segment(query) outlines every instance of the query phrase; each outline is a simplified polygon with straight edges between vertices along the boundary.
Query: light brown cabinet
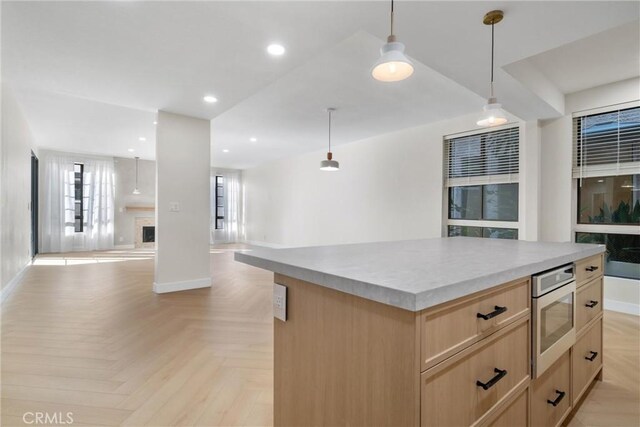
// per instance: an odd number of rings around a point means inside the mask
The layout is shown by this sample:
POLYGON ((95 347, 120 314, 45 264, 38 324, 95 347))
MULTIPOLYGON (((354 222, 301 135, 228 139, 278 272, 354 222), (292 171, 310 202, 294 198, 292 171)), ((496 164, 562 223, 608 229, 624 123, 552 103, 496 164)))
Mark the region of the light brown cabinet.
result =
POLYGON ((489 421, 485 426, 492 427, 524 427, 528 426, 529 414, 529 390, 525 389, 518 395, 511 402, 507 403, 506 407, 503 411, 499 413, 495 419, 489 421))
POLYGON ((287 322, 275 320, 274 333, 275 360, 274 421, 275 426, 320 426, 324 425, 379 426, 557 426, 565 420, 602 368, 602 255, 577 262, 578 291, 576 295, 578 336, 576 344, 537 379, 531 381, 531 282, 529 277, 517 280, 418 312, 412 312, 277 274, 276 282, 287 286, 287 322))
POLYGON ((530 282, 528 278, 514 281, 501 287, 495 291, 468 298, 464 298, 453 304, 447 304, 442 307, 425 311, 421 316, 422 320, 421 335, 422 370, 427 369, 444 360, 448 357, 489 335, 508 324, 528 313, 530 302, 530 282))
POLYGON ((589 328, 578 339, 572 350, 572 375, 574 398, 573 396, 574 404, 578 402, 594 378, 602 370, 602 316, 598 320, 591 324, 589 328))
POLYGON ((559 425, 569 413, 572 407, 571 390, 571 362, 570 351, 567 351, 549 368, 545 371, 543 375, 535 380, 532 385, 531 422, 532 426, 536 426, 551 427, 559 425))
POLYGON ((421 408, 421 426, 457 426, 473 424, 495 407, 517 388, 529 383, 529 320, 525 319, 505 329, 471 347, 462 357, 455 357, 451 363, 441 369, 435 368, 422 373, 421 408))
POLYGON ((575 263, 576 284, 578 288, 592 279, 596 277, 602 276, 603 272, 603 255, 599 254, 591 257, 586 258, 575 263))
POLYGON ((586 325, 602 313, 603 301, 603 277, 601 276, 583 285, 577 289, 576 304, 576 331, 578 335, 586 325))

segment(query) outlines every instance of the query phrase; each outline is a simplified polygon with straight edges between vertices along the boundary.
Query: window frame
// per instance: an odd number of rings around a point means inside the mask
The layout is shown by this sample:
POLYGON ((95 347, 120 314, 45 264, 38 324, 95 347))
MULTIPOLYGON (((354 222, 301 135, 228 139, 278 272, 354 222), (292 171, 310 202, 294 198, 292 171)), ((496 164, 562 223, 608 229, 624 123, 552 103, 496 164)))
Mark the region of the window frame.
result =
POLYGON ((215 181, 214 179, 215 189, 215 219, 214 230, 224 230, 224 218, 225 220, 224 211, 224 175, 215 175, 215 181), (223 208, 223 215, 218 215, 219 208, 223 208), (219 227, 219 220, 221 224, 219 227))
MULTIPOLYGON (((581 180, 586 177, 574 177, 572 171, 572 185, 571 208, 572 225, 571 230, 571 242, 577 242, 577 233, 604 234, 615 234, 640 235, 640 228, 638 225, 628 224, 583 224, 579 222, 579 212, 578 208, 579 200, 579 188, 581 180)), ((573 119, 580 117, 598 114, 604 114, 624 109, 632 108, 640 106, 640 102, 634 101, 632 102, 620 104, 589 110, 580 111, 573 114, 573 119)), ((592 178, 616 176, 609 173, 604 173, 601 175, 597 175, 590 173, 587 177, 592 178)), ((633 174, 628 171, 624 170, 618 176, 633 174)), ((572 135, 572 145, 575 140, 575 135, 572 135)), ((606 271, 604 276, 613 277, 619 277, 606 274, 606 271)), ((572 170, 574 166, 572 157, 572 170)))
POLYGON ((75 162, 74 165, 74 229, 74 233, 84 233, 84 183, 84 164, 80 162, 75 162), (79 182, 80 192, 80 197, 78 197, 77 185, 76 180, 79 173, 80 184, 79 182), (76 213, 77 211, 76 206, 79 202, 80 208, 80 214, 79 217, 76 213), (76 165, 80 167, 80 171, 76 173, 75 169, 76 165), (78 230, 77 221, 80 220, 79 228, 78 230))
POLYGON ((449 237, 449 226, 461 226, 487 228, 492 228, 513 229, 517 230, 518 240, 523 239, 523 202, 521 181, 519 176, 522 166, 524 151, 522 146, 524 127, 522 123, 508 123, 504 125, 493 127, 487 130, 475 130, 446 135, 443 138, 443 202, 442 206, 443 216, 442 237, 449 237), (509 175, 507 180, 505 175, 491 175, 475 177, 470 180, 467 178, 448 178, 448 162, 447 141, 451 139, 493 132, 513 128, 518 128, 518 173, 509 175), (518 184, 518 221, 487 220, 483 219, 478 220, 452 219, 449 218, 449 188, 453 187, 476 186, 492 185, 491 184, 518 184))

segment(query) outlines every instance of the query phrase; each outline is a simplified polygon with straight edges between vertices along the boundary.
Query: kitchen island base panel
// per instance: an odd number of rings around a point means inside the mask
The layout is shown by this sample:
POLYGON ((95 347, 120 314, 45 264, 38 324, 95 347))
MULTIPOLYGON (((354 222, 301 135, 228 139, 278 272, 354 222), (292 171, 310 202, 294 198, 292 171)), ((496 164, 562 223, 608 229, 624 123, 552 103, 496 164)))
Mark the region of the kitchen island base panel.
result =
MULTIPOLYGON (((530 285, 529 276, 419 311, 408 310, 276 273, 274 281, 287 287, 287 321, 274 320, 274 426, 430 426, 456 423, 476 426, 507 425, 555 426, 568 423, 597 381, 602 379, 602 312, 586 322, 577 335, 576 343, 536 379, 530 379, 531 312, 529 302, 522 294, 530 285), (471 404, 460 405, 460 398, 471 404)), ((583 279, 580 289, 587 293, 591 283, 601 280, 601 271, 583 279)))
POLYGON ((341 425, 362 426, 400 426, 419 425, 420 413, 420 343, 418 318, 415 313, 288 277, 276 274, 274 282, 287 286, 287 322, 274 319, 274 425, 279 426, 337 426, 341 425))

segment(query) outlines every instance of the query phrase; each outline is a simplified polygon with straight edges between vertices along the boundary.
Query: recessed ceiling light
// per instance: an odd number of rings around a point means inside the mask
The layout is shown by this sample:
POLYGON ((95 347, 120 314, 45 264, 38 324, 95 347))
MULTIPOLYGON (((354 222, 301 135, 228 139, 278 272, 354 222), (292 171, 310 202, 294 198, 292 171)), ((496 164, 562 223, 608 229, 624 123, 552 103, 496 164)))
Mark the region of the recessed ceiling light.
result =
POLYGON ((153 124, 156 125, 159 123, 157 121, 153 121, 153 124))
POLYGON ((129 148, 128 151, 129 152, 133 153, 135 150, 133 148, 129 148))
POLYGON ((285 49, 282 45, 276 44, 272 44, 267 47, 267 49, 268 53, 275 56, 280 56, 284 54, 285 53, 285 49))
POLYGON ((222 150, 224 153, 228 153, 230 151, 228 149, 224 149, 222 150))
POLYGON ((255 137, 251 137, 250 140, 252 142, 257 142, 257 138, 255 137))
POLYGON ((139 141, 143 142, 146 141, 146 137, 139 137, 139 141))
POLYGON ((208 96, 204 96, 203 100, 208 103, 214 103, 218 101, 219 100, 215 97, 211 95, 206 95, 208 96))

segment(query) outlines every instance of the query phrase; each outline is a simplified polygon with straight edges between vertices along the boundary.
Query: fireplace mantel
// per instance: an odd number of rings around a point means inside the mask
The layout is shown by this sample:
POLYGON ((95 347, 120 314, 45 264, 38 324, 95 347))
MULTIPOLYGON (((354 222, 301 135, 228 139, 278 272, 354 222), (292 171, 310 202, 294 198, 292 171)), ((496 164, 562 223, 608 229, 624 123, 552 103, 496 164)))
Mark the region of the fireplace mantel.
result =
POLYGON ((155 206, 125 206, 125 210, 128 212, 150 212, 155 211, 155 206))

